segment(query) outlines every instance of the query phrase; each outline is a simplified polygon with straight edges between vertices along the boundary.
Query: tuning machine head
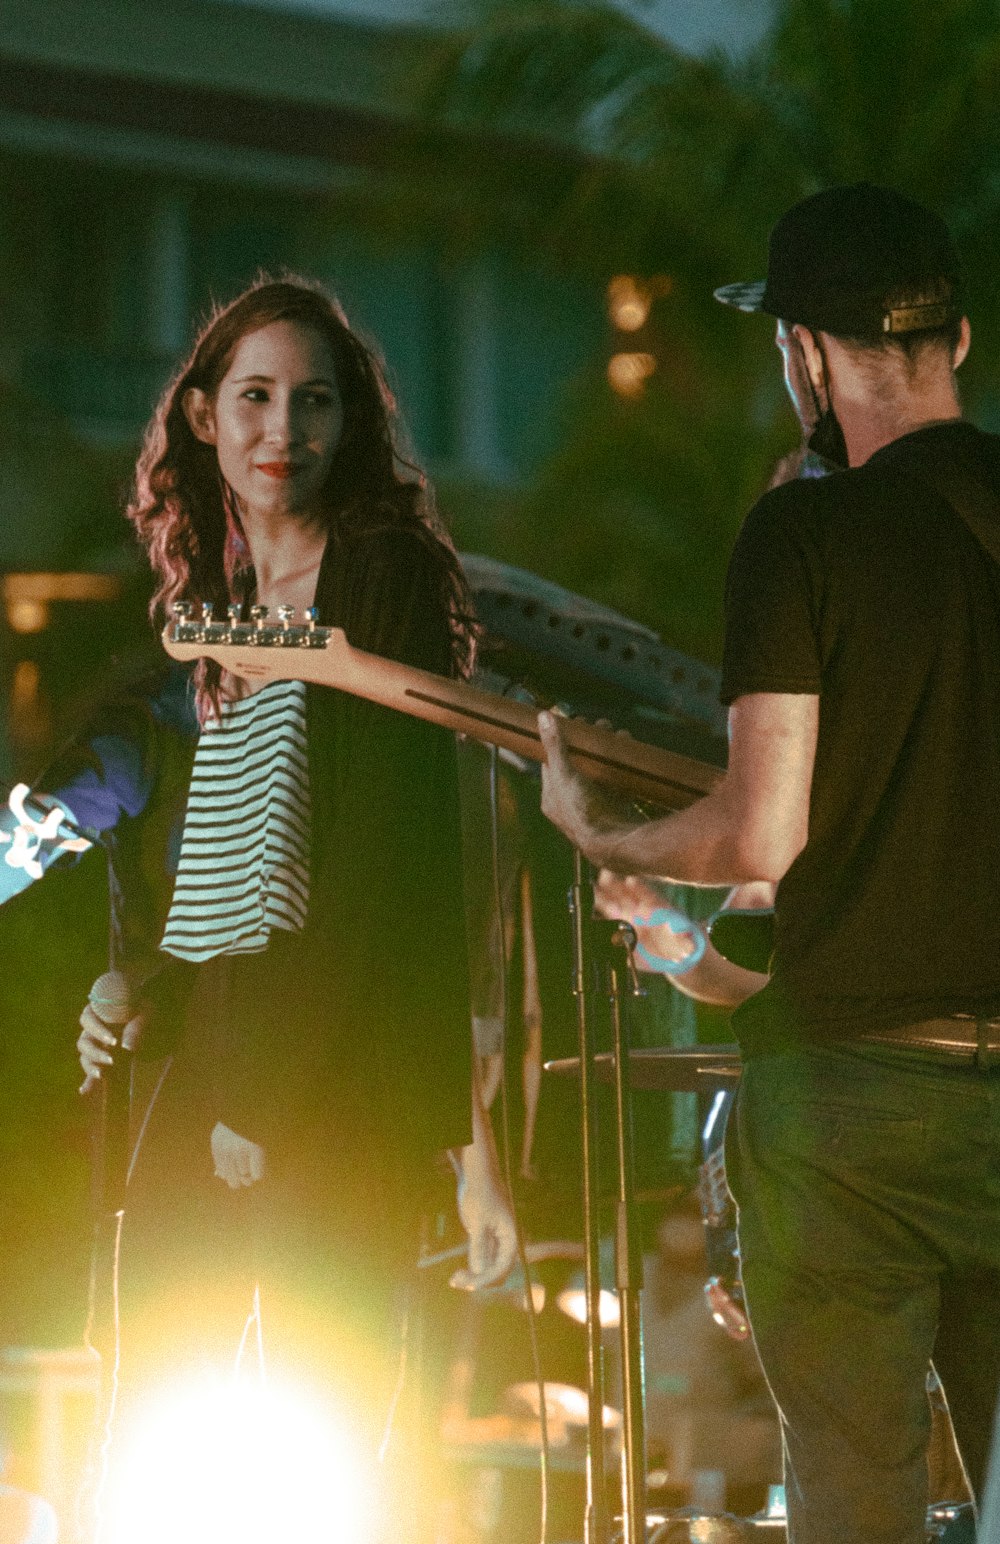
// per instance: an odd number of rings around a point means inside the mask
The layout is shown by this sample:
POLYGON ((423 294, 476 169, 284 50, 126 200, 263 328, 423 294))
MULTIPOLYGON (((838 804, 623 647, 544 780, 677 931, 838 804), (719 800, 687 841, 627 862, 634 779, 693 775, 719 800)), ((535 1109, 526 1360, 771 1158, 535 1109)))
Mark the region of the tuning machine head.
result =
POLYGON ((176 626, 185 625, 190 621, 193 613, 193 607, 191 602, 180 600, 172 603, 171 610, 176 626))
POLYGON ((258 632, 262 630, 269 614, 268 607, 260 605, 252 605, 249 609, 250 620, 254 631, 258 632))
POLYGON ((282 629, 287 632, 296 615, 296 607, 286 604, 278 605, 277 613, 282 629))
POLYGON ((310 633, 315 631, 319 618, 319 609, 315 606, 311 606, 304 611, 308 629, 310 633))

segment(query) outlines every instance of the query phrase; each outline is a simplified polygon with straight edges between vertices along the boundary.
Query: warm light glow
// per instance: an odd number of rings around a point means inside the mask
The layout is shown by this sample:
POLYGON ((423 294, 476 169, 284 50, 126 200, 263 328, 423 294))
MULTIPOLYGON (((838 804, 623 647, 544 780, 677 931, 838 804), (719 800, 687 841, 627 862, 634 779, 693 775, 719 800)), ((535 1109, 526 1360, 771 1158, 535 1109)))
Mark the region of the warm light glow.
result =
POLYGON ((352 1432, 349 1416, 338 1424, 302 1394, 282 1386, 209 1379, 174 1389, 133 1422, 113 1461, 112 1493, 108 1505, 106 1544, 225 1544, 273 1544, 277 1540, 313 1540, 327 1544, 365 1544, 374 1534, 378 1490, 375 1467, 352 1432))
POLYGON ((641 397, 644 391, 646 382, 656 369, 656 359, 651 353, 622 352, 614 354, 608 362, 607 373, 609 382, 613 390, 619 395, 633 399, 641 397))
POLYGON ((55 601, 111 601, 121 593, 121 583, 117 575, 81 572, 21 572, 5 574, 2 581, 3 598, 7 603, 31 600, 47 603, 55 601))
MULTIPOLYGON (((546 1415, 549 1422, 564 1421, 567 1425, 585 1427, 589 1421, 589 1399, 586 1391, 576 1386, 563 1383, 546 1381, 544 1385, 546 1415)), ((504 1401, 516 1414, 525 1411, 538 1418, 540 1407, 538 1384, 533 1381, 512 1385, 504 1391, 504 1401)), ((602 1423, 605 1430, 618 1430, 622 1423, 621 1413, 612 1407, 605 1405, 602 1411, 602 1423)))
POLYGON ((20 634, 31 634, 43 631, 49 622, 49 607, 43 602, 30 599, 8 601, 6 607, 7 622, 11 630, 20 634))
POLYGON ((632 275, 617 275, 609 281, 607 292, 607 304, 609 317, 617 330, 625 332, 638 332, 647 323, 654 301, 670 293, 674 284, 668 275, 657 275, 650 278, 642 278, 632 275))
POLYGON ((56 601, 111 602, 121 593, 121 581, 114 575, 80 572, 25 572, 6 574, 0 582, 2 597, 8 625, 12 631, 22 634, 42 632, 49 623, 49 607, 56 601))
POLYGON ((23 713, 36 706, 40 685, 40 671, 37 662, 28 660, 20 660, 15 667, 11 689, 11 707, 15 713, 23 713))
MULTIPOLYGON (((557 1305, 565 1314, 580 1324, 586 1324, 586 1294, 583 1288, 569 1287, 558 1294, 557 1305)), ((617 1328, 620 1323, 620 1306, 616 1293, 601 1288, 599 1300, 599 1315, 602 1328, 617 1328)))
POLYGON ((622 331, 639 331, 648 319, 653 299, 651 291, 645 283, 629 275, 620 275, 611 279, 608 286, 608 313, 615 327, 622 331))

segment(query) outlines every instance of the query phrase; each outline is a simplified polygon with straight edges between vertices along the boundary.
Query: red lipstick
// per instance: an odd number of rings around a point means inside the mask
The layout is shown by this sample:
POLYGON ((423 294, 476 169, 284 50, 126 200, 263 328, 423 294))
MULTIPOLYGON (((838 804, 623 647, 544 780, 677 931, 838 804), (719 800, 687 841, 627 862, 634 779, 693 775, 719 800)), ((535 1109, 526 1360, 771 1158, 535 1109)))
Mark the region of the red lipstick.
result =
POLYGON ((281 480, 286 480, 293 476, 298 468, 294 463, 285 461, 276 461, 264 463, 257 463, 256 468, 271 477, 281 480))

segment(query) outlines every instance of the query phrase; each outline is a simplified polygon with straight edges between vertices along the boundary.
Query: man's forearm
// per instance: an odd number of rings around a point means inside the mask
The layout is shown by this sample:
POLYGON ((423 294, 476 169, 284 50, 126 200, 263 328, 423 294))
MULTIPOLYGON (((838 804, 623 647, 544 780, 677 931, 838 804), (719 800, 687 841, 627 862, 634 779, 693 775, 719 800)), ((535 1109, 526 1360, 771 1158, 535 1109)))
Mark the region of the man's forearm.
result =
POLYGON ((572 769, 557 718, 541 713, 538 725, 545 751, 542 810, 591 861, 619 873, 657 875, 677 882, 712 887, 763 881, 779 881, 805 844, 808 832, 809 795, 818 726, 818 696, 757 694, 738 699, 730 711, 730 755, 728 772, 710 793, 686 809, 648 822, 625 822, 609 814, 597 791, 572 769))
POLYGON ((613 825, 595 837, 585 855, 592 861, 621 874, 648 874, 675 882, 710 887, 728 887, 765 876, 750 870, 742 846, 742 832, 720 788, 684 810, 643 822, 613 825))

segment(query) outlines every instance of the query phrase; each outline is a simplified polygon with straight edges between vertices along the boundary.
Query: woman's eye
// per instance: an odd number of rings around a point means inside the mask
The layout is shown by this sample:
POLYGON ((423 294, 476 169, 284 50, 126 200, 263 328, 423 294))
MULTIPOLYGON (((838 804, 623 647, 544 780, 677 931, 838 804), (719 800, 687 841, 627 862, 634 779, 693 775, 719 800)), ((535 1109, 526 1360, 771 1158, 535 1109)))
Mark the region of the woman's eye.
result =
POLYGON ((263 402, 267 400, 267 394, 264 388, 249 388, 242 394, 244 399, 253 402, 263 402))

